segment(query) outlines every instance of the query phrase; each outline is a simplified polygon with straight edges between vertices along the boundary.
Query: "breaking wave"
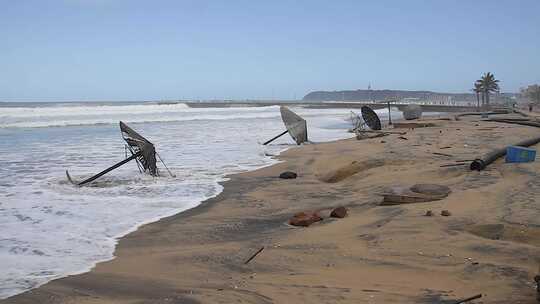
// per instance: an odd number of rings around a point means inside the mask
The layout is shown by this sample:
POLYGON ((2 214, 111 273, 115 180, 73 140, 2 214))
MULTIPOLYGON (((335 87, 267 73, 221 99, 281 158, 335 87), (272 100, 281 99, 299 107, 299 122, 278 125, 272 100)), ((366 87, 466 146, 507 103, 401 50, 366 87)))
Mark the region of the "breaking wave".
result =
POLYGON ((116 123, 120 120, 133 123, 185 121, 198 120, 220 120, 266 118, 271 118, 280 114, 275 111, 276 106, 235 108, 191 108, 182 102, 177 104, 153 104, 119 105, 74 105, 23 107, 5 107, 0 112, 0 128, 28 128, 51 127, 111 124, 116 123))

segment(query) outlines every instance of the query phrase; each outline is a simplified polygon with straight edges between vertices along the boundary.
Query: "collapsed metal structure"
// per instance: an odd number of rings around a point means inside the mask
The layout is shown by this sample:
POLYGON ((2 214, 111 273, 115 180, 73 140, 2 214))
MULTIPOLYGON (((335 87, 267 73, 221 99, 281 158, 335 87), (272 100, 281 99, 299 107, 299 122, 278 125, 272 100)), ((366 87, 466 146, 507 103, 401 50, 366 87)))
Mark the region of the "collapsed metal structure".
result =
POLYGON ((126 143, 126 148, 132 155, 125 159, 102 171, 82 181, 78 182, 73 181, 67 169, 66 174, 69 181, 74 184, 80 186, 91 182, 111 171, 133 160, 136 160, 137 165, 141 173, 146 173, 152 176, 159 176, 159 173, 156 162, 156 155, 160 160, 168 171, 171 176, 174 176, 165 165, 157 153, 153 144, 141 135, 121 121, 120 120, 119 125, 121 131, 122 137, 126 143))

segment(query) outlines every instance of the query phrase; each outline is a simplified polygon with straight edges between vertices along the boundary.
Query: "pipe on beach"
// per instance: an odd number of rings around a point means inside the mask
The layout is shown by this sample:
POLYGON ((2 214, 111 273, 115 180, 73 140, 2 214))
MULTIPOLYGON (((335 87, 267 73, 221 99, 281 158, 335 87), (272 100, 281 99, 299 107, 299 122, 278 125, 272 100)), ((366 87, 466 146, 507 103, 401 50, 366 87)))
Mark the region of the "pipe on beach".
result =
POLYGON ((504 110, 500 111, 484 112, 470 112, 458 114, 454 116, 454 118, 457 122, 458 121, 464 116, 471 116, 490 115, 504 114, 508 114, 511 112, 504 110))
MULTIPOLYGON (((496 149, 488 153, 481 157, 474 160, 470 165, 470 170, 474 170, 479 171, 484 170, 488 165, 492 163, 499 158, 506 155, 507 147, 496 149)), ((538 136, 533 138, 522 141, 513 145, 515 146, 528 147, 536 144, 540 142, 540 136, 538 136)))
POLYGON ((531 121, 526 119, 525 120, 519 119, 489 119, 484 121, 493 122, 506 123, 511 124, 515 124, 528 126, 539 127, 540 129, 540 122, 531 121))

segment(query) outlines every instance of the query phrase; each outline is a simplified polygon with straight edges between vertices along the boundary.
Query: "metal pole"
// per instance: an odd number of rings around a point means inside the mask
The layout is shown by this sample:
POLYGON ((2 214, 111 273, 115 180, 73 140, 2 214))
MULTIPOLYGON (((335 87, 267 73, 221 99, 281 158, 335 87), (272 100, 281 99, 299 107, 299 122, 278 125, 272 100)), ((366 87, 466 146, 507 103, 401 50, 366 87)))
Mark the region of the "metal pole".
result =
POLYGON ((389 121, 389 125, 393 125, 392 124, 391 114, 390 101, 387 101, 388 109, 388 115, 389 121))
POLYGON ((139 153, 134 154, 130 157, 112 166, 93 176, 83 181, 78 183, 79 186, 90 182, 113 170, 136 158, 142 154, 142 152, 137 152, 139 153))
POLYGON ((266 145, 270 143, 280 137, 286 134, 287 132, 288 134, 288 130, 285 131, 280 134, 269 140, 262 144, 265 145, 266 145))
POLYGON ((164 166, 173 179, 175 177, 177 177, 171 173, 171 172, 165 164, 159 154, 156 151, 156 154, 158 157, 160 161, 164 166))

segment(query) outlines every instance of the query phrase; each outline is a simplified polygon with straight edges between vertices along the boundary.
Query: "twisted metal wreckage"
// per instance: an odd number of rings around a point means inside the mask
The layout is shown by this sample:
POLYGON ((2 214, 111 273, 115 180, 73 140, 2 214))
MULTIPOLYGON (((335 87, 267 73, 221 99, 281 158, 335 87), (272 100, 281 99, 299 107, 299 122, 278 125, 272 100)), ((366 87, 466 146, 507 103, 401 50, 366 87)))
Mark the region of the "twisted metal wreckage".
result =
POLYGON ((156 162, 156 155, 173 178, 174 176, 167 167, 159 155, 155 150, 153 143, 152 143, 121 121, 120 120, 119 125, 121 131, 122 137, 126 143, 126 148, 131 154, 131 156, 96 174, 80 182, 75 182, 71 177, 67 169, 66 174, 69 181, 73 184, 80 186, 87 184, 95 180, 109 172, 133 160, 136 160, 137 165, 141 173, 146 173, 155 177, 159 176, 159 173, 156 162))

